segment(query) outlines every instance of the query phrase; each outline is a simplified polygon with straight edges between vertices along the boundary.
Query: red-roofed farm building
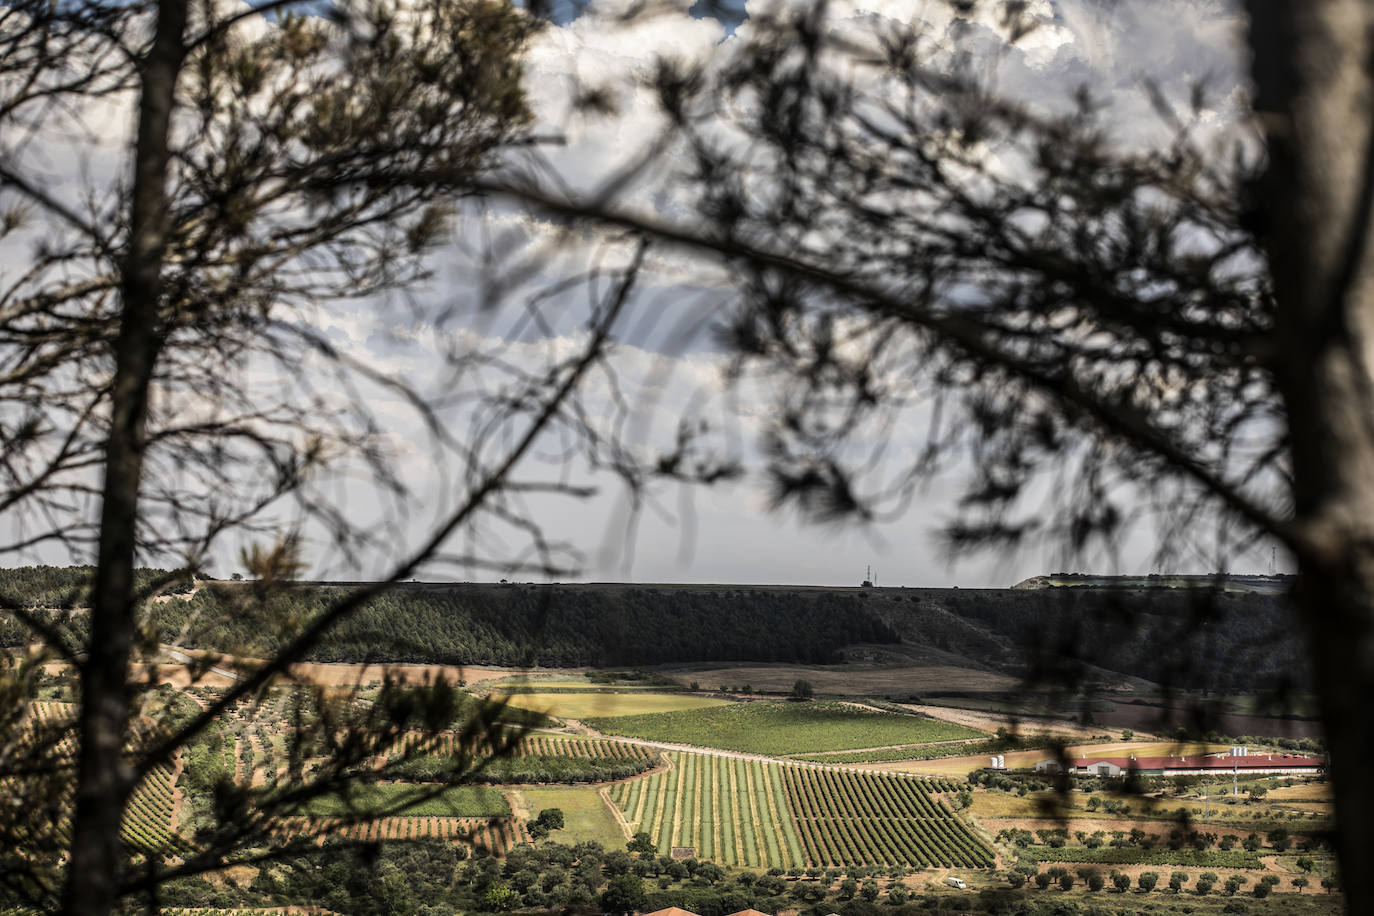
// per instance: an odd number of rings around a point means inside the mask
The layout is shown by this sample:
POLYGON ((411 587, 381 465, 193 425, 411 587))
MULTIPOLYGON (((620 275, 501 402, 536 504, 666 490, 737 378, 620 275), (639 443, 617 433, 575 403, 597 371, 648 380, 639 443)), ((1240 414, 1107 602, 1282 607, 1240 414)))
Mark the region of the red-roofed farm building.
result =
MULTIPOLYGON (((1089 776, 1120 776, 1133 771, 1141 775, 1199 775, 1237 773, 1243 775, 1319 775, 1325 767, 1325 758, 1286 754, 1236 754, 1229 753, 1175 757, 1096 757, 1085 755, 1068 761, 1071 774, 1089 776)), ((1062 770, 1061 760, 1049 759, 1036 763, 1035 772, 1057 774, 1062 770)))

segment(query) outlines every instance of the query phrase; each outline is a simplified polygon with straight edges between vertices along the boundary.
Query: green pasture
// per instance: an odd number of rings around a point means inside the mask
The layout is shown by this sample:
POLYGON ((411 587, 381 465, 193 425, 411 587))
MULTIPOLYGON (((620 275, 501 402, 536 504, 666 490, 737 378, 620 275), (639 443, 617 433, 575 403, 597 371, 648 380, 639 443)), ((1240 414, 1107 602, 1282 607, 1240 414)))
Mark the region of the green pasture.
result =
POLYGON ((586 719, 590 718, 640 716, 683 711, 695 711, 728 705, 729 701, 682 694, 664 693, 649 693, 631 690, 627 692, 577 692, 549 691, 502 693, 498 695, 511 706, 561 718, 586 719))
POLYGON ((827 751, 915 744, 984 737, 983 733, 967 727, 935 719, 866 710, 840 703, 754 702, 633 715, 593 717, 580 716, 590 725, 607 734, 776 756, 827 751))
POLYGON ((565 818, 565 827, 552 833, 549 839, 566 845, 587 841, 599 842, 608 850, 623 849, 627 839, 607 805, 595 787, 540 787, 511 790, 518 804, 535 817, 541 810, 555 808, 563 810, 565 818))

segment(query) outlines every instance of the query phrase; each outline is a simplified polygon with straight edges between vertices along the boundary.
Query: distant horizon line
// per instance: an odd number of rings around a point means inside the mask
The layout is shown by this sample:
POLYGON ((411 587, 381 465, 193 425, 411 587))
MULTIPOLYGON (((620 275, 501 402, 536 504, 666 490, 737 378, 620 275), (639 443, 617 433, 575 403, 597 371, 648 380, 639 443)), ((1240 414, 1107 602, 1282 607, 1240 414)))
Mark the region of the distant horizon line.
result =
MULTIPOLYGON (((437 586, 446 585, 529 587, 650 587, 683 588, 819 589, 864 591, 883 590, 1012 590, 1037 580, 1064 578, 1104 581, 1108 580, 1147 581, 1152 579, 1197 582, 1240 580, 1253 581, 1278 581, 1297 578, 1293 573, 1179 573, 1137 574, 1047 573, 1027 577, 1009 585, 930 585, 832 584, 786 582, 672 581, 627 580, 548 581, 504 579, 494 580, 459 579, 408 579, 394 580, 397 585, 437 586)), ((294 584, 311 585, 369 585, 390 581, 383 579, 342 579, 293 579, 294 584)), ((205 578, 197 581, 223 582, 254 581, 248 579, 205 578)), ((1074 587, 1050 585, 1046 588, 1074 587)))

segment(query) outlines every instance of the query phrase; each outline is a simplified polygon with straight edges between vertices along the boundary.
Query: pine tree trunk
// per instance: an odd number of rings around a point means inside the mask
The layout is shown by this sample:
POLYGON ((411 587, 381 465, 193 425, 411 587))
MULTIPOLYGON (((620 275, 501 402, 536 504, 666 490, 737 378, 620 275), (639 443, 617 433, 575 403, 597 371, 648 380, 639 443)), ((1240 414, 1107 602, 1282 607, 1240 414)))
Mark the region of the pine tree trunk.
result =
POLYGON ((1257 110, 1268 136, 1269 166, 1259 200, 1276 292, 1279 382, 1286 404, 1293 461, 1295 527, 1304 546, 1297 557, 1302 581, 1296 602, 1309 643, 1330 753, 1337 822, 1335 839, 1350 913, 1374 913, 1374 830, 1374 782, 1367 777, 1374 754, 1374 718, 1367 705, 1374 692, 1374 244, 1374 121, 1371 117, 1374 10, 1365 0, 1251 0, 1251 44, 1257 110))
POLYGON ((124 747, 130 710, 129 667, 137 626, 137 606, 133 577, 138 533, 139 491, 143 470, 149 391, 162 340, 159 306, 167 220, 166 180, 175 85, 184 58, 185 0, 161 0, 153 42, 141 68, 141 92, 130 209, 129 239, 123 267, 120 325, 115 345, 115 370, 111 392, 111 425, 106 449, 96 573, 92 587, 90 644, 81 671, 80 747, 64 912, 78 916, 106 916, 117 903, 123 854, 120 836, 125 806, 133 786, 124 747))

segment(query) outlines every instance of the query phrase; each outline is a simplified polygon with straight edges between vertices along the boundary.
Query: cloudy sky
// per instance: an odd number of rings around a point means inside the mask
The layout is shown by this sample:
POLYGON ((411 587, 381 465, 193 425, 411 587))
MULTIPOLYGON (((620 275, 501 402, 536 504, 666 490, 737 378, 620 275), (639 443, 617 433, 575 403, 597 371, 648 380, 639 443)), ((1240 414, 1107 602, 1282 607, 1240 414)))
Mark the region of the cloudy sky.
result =
MULTIPOLYGON (((955 463, 895 513, 866 526, 817 526, 769 509, 759 475, 707 489, 658 488, 634 505, 612 476, 592 474, 582 459, 565 460, 555 440, 539 448, 528 477, 596 485, 598 494, 582 501, 532 495, 524 505, 549 536, 574 546, 586 580, 856 584, 870 565, 882 586, 1007 586, 1029 575, 1068 568, 1108 572, 1152 572, 1153 544, 1144 533, 1127 543, 1119 557, 1067 558, 1052 547, 1011 556, 948 557, 934 533, 956 513, 952 498, 963 472, 955 463)), ((893 22, 921 27, 937 46, 961 45, 985 59, 980 68, 1002 93, 1041 104, 1058 104, 1084 85, 1103 103, 1122 143, 1148 143, 1162 131, 1142 86, 1150 79, 1179 101, 1199 79, 1211 87, 1204 123, 1223 130, 1244 109, 1240 20, 1231 3, 1214 0, 1030 0, 1029 13, 1039 26, 1011 48, 998 37, 996 3, 984 3, 971 22, 955 19, 946 0, 847 0, 830 5, 836 29, 864 33, 893 22)), ((453 374, 447 358, 456 352, 496 352, 513 367, 532 367, 581 343, 594 287, 584 283, 539 303, 540 322, 528 321, 529 297, 554 279, 625 262, 630 249, 622 242, 590 239, 573 246, 541 221, 499 204, 458 217, 453 241, 434 253, 430 283, 382 300, 330 305, 306 316, 335 346, 438 397, 488 384, 485 378, 453 374), (484 255, 501 251, 518 278, 502 309, 481 311, 474 291, 484 255)), ((541 150, 544 168, 568 188, 592 191, 651 146, 663 127, 652 94, 641 84, 661 57, 709 65, 736 52, 751 33, 751 17, 806 0, 749 0, 742 21, 727 24, 693 14, 688 1, 624 23, 614 16, 629 0, 610 0, 537 36, 526 60, 525 86, 538 120, 535 132, 562 140, 541 150), (614 115, 597 117, 576 111, 571 101, 591 86, 614 100, 614 115)), ((613 359, 621 403, 608 375, 591 378, 583 402, 593 421, 623 419, 645 449, 670 443, 683 413, 712 417, 733 454, 756 471, 754 444, 771 419, 764 387, 723 385, 723 360, 708 331, 730 301, 729 291, 711 266, 663 251, 654 255, 613 359)), ((311 549, 315 576, 350 577, 377 574, 442 515, 462 477, 394 393, 375 390, 369 406, 385 428, 408 494, 403 503, 377 493, 361 476, 344 473, 324 486, 351 517, 387 526, 387 549, 348 559, 318 543, 311 549)), ((92 116, 105 125, 83 155, 55 146, 45 164, 55 185, 99 184, 117 171, 127 139, 115 125, 129 122, 128 113, 113 106, 92 116)), ((691 204, 671 178, 675 160, 671 150, 620 193, 626 205, 646 213, 679 215, 691 204)), ((887 446, 893 462, 918 454, 927 414, 918 408, 892 429, 887 446)), ((490 556, 519 556, 519 538, 496 527, 481 548, 490 556)), ((1205 532, 1196 551, 1187 546, 1173 572, 1209 571, 1205 532)), ((232 570, 239 543, 225 542, 212 564, 220 572, 232 570)), ((22 247, 0 245, 0 266, 22 267, 22 247)), ((1268 558, 1239 559, 1232 571, 1263 571, 1268 558)), ((434 578, 466 578, 461 568, 433 569, 434 578)), ((41 552, 29 558, 63 563, 64 557, 41 552)), ((1059 497, 1047 483, 1039 497, 1059 497)))
MULTIPOLYGON (((871 564, 881 585, 1009 585, 1031 574, 1069 567, 1151 572, 1153 545, 1144 534, 1129 542, 1120 558, 1069 559, 1053 548, 1010 556, 949 558, 934 531, 956 513, 949 496, 961 474, 956 466, 921 491, 902 513, 865 527, 803 525, 794 515, 770 513, 758 477, 706 490, 663 489, 635 514, 612 480, 598 498, 571 507, 551 500, 539 513, 549 531, 576 544, 585 552, 586 578, 649 581, 857 583, 871 564)), ((1147 78, 1181 101, 1199 79, 1212 87, 1205 119, 1225 126, 1243 106, 1240 20, 1231 4, 1209 0, 1034 0, 1029 10, 1040 26, 1011 49, 1003 46, 996 31, 996 4, 987 3, 962 41, 988 55, 987 74, 1009 95, 1036 100, 1063 100, 1084 84, 1108 107, 1123 142, 1148 142, 1162 130, 1142 88, 1147 78)), ((550 165, 572 188, 594 188, 652 142, 661 124, 651 95, 639 84, 660 56, 706 63, 733 52, 751 31, 748 17, 736 28, 690 14, 685 8, 619 24, 590 13, 539 36, 528 58, 527 90, 543 125, 566 138, 566 146, 548 151, 550 165), (611 89, 617 114, 605 119, 571 112, 570 99, 587 86, 611 89)), ((662 435, 692 398, 720 399, 719 365, 706 338, 681 332, 720 308, 723 295, 700 264, 660 261, 648 332, 641 324, 617 357, 630 398, 662 435)), ((944 0, 873 0, 831 4, 838 29, 873 30, 888 20, 923 26, 937 42, 952 43, 957 24, 944 0)), ((631 198, 645 212, 674 212, 681 204, 671 179, 669 166, 636 182, 631 198)), ((767 421, 765 404, 744 391, 729 409, 745 448, 767 421)), ((549 312, 550 327, 573 336, 586 312, 572 301, 549 312)), ((898 455, 919 449, 922 414, 895 431, 898 455)), ((1208 559, 1187 549, 1176 571, 1206 571, 1208 559)), ((1268 563, 1253 557, 1237 561, 1238 571, 1262 570, 1268 563)), ((779 6, 770 0, 746 5, 747 14, 779 6)), ((464 270, 456 265, 449 281, 461 288, 464 270)))

